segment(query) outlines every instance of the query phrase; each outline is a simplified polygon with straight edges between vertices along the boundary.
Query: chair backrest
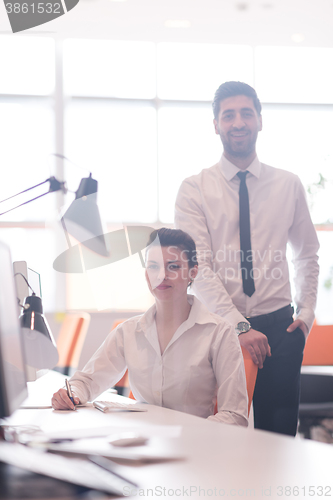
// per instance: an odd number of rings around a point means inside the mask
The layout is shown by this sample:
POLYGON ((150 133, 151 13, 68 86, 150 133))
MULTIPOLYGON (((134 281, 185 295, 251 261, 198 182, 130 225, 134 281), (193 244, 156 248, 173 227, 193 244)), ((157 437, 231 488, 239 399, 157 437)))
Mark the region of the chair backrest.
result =
POLYGON ((315 322, 306 341, 303 357, 303 365, 333 365, 333 325, 319 325, 315 322))
POLYGON ((258 367, 253 361, 248 351, 242 346, 242 352, 244 360, 245 373, 246 377, 246 381, 248 397, 248 414, 249 416, 253 397, 256 381, 258 371, 258 367))
POLYGON ((111 331, 112 331, 118 326, 126 320, 124 319, 117 319, 119 320, 115 320, 112 326, 111 331))
POLYGON ((66 314, 65 318, 62 324, 60 332, 57 341, 57 347, 59 355, 59 360, 56 369, 68 376, 70 368, 77 368, 90 321, 90 314, 83 312, 72 314, 66 314))

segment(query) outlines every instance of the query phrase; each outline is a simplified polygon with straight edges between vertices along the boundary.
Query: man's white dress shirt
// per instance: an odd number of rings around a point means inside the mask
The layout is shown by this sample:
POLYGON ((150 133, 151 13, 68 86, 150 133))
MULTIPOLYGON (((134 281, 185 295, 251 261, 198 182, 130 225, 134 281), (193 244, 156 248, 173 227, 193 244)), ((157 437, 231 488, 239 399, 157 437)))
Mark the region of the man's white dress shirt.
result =
POLYGON ((188 232, 196 242, 199 260, 199 274, 195 281, 193 289, 197 297, 212 311, 226 318, 231 324, 235 325, 249 317, 270 313, 288 305, 292 301, 286 252, 287 244, 292 246, 296 293, 295 300, 297 317, 303 320, 309 330, 313 324, 319 270, 317 253, 319 246, 315 230, 311 220, 303 187, 298 177, 290 172, 268 166, 259 162, 257 156, 247 169, 249 173, 246 178, 249 195, 252 254, 255 292, 250 298, 243 293, 240 256, 239 221, 239 188, 240 180, 237 175, 240 170, 222 155, 221 161, 214 166, 186 179, 181 185, 176 202, 175 219, 176 227, 188 232))
POLYGON ((155 320, 156 306, 152 306, 145 314, 127 320, 110 333, 105 341, 82 370, 75 373, 71 380, 72 389, 82 403, 93 400, 102 392, 116 383, 123 375, 128 367, 130 387, 136 400, 188 413, 224 423, 247 426, 247 394, 243 359, 239 344, 231 326, 217 315, 213 314, 194 296, 188 295, 188 301, 192 305, 188 319, 178 328, 162 355, 158 339, 155 320), (217 396, 218 413, 213 415, 217 396))

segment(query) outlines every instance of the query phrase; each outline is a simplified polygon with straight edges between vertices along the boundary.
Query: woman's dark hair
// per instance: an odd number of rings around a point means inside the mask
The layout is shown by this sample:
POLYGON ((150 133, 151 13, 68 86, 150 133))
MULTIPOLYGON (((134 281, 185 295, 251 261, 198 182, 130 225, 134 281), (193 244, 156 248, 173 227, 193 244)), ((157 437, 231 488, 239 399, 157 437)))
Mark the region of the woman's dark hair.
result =
POLYGON ((197 265, 198 265, 196 249, 196 246, 194 241, 189 234, 179 229, 159 228, 161 229, 156 230, 151 233, 148 241, 147 246, 152 245, 159 245, 163 247, 172 246, 179 248, 185 252, 188 263, 190 269, 197 265))
POLYGON ((257 112, 258 116, 260 116, 262 107, 255 90, 251 86, 247 84, 242 82, 230 81, 222 84, 217 90, 214 97, 213 104, 212 103, 213 109, 214 117, 217 121, 219 115, 220 107, 220 102, 227 98, 236 96, 240 95, 244 95, 251 98, 253 101, 254 106, 257 112))

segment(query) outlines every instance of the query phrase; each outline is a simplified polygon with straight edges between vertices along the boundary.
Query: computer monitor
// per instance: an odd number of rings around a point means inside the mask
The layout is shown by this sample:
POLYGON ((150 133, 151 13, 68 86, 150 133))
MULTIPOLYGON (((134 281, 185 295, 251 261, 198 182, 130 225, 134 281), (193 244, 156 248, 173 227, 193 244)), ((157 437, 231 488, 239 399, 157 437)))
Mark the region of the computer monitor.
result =
MULTIPOLYGON (((16 290, 16 294, 20 304, 23 305, 25 297, 32 295, 33 290, 37 296, 42 297, 41 281, 40 274, 33 269, 29 268, 26 261, 14 261, 13 264, 14 275, 14 279, 16 290), (28 283, 29 283, 31 288, 29 288, 28 283)), ((22 310, 21 305, 18 310, 20 316, 22 310)))
POLYGON ((18 317, 20 316, 25 297, 29 296, 30 292, 29 287, 27 282, 28 280, 28 269, 26 261, 17 261, 13 263, 14 281, 15 285, 17 300, 18 301, 17 306, 17 311, 18 317))
POLYGON ((27 388, 25 370, 25 362, 21 334, 17 312, 17 301, 10 250, 4 243, 0 242, 0 418, 6 417, 12 414, 20 405, 27 396, 27 388))

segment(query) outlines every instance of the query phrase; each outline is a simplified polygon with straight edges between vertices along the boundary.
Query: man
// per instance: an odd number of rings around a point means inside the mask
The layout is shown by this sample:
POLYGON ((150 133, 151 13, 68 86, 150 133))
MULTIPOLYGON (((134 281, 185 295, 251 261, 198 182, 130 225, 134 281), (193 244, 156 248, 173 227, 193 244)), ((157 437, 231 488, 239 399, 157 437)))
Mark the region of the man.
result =
POLYGON ((193 287, 196 296, 212 311, 221 315, 234 325, 241 345, 245 347, 259 368, 253 402, 255 427, 295 436, 297 428, 301 366, 305 341, 314 320, 318 274, 317 252, 319 245, 307 206, 304 190, 298 177, 292 173, 271 167, 259 162, 256 153, 257 137, 262 128, 261 104, 253 88, 241 82, 225 82, 216 92, 213 104, 215 133, 220 136, 224 151, 219 163, 183 181, 177 197, 175 219, 176 226, 189 233, 196 240, 200 272, 193 287), (287 242, 292 246, 296 291, 296 320, 293 316, 286 250, 287 242))

